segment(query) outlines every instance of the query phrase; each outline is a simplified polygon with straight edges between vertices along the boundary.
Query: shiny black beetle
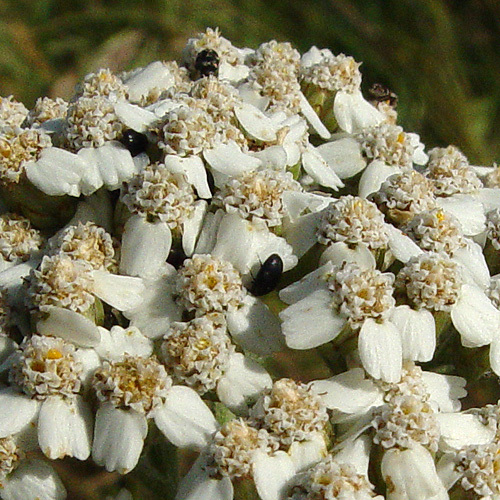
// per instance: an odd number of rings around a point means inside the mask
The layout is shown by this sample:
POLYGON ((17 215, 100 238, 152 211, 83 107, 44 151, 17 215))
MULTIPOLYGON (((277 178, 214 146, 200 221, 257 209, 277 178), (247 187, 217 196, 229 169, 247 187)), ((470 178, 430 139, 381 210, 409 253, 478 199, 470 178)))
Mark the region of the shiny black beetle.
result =
POLYGON ((211 75, 217 76, 219 67, 219 57, 216 51, 209 49, 204 49, 198 53, 195 62, 195 69, 201 77, 207 77, 211 75))
POLYGON ((272 254, 263 263, 251 285, 250 292, 255 296, 261 296, 271 292, 276 288, 283 272, 283 262, 281 258, 278 254, 272 254))

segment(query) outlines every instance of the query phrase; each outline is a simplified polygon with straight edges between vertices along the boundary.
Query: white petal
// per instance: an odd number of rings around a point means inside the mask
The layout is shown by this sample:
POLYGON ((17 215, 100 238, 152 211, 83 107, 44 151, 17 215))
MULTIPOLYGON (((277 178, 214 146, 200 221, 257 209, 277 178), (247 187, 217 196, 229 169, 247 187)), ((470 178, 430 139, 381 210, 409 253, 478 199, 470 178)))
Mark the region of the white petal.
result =
POLYGON ((65 400, 57 396, 53 396, 46 399, 41 406, 38 423, 38 435, 40 448, 47 457, 54 460, 69 456, 85 461, 90 455, 92 435, 93 418, 89 405, 80 397, 70 400, 65 400))
POLYGON ((489 356, 490 366, 494 373, 498 375, 500 374, 500 335, 497 335, 490 345, 489 356))
POLYGON ((276 140, 277 126, 273 121, 257 108, 247 103, 243 103, 235 107, 234 111, 237 119, 242 127, 249 136, 257 141, 268 142, 276 140))
POLYGON ((291 191, 284 191, 282 195, 282 202, 284 209, 291 221, 294 221, 307 212, 319 212, 328 206, 331 202, 331 198, 328 196, 305 192, 291 191))
POLYGON ((365 370, 373 377, 377 379, 381 379, 387 382, 397 382, 400 380, 402 364, 402 352, 401 337, 399 332, 395 325, 388 321, 382 323, 378 323, 374 320, 368 317, 365 321, 360 331, 358 340, 359 354, 365 370))
POLYGON ((229 366, 217 385, 217 394, 221 402, 228 406, 230 410, 242 412, 246 411, 246 399, 255 397, 265 389, 272 387, 272 379, 265 369, 259 364, 240 353, 235 353, 230 356, 229 366))
POLYGON ((37 332, 42 335, 53 336, 57 336, 82 347, 95 347, 100 341, 100 334, 97 327, 94 322, 82 315, 74 311, 54 306, 48 306, 48 315, 37 322, 37 332))
MULTIPOLYGON (((61 196, 67 194, 71 196, 80 196, 81 193, 80 186, 82 178, 86 175, 87 169, 85 162, 75 154, 60 148, 51 147, 43 149, 37 162, 29 162, 25 164, 25 171, 29 181, 42 191, 51 196, 61 196)), ((94 190, 98 189, 102 183, 96 182, 94 185, 94 190)))
POLYGON ((37 414, 39 407, 39 402, 31 399, 27 396, 14 391, 11 388, 0 390, 0 408, 5 409, 0 412, 0 438, 12 435, 18 433, 26 426, 33 422, 37 414))
POLYGON ((366 162, 362 155, 359 142, 353 138, 349 137, 345 137, 338 140, 327 142, 317 147, 317 150, 325 160, 341 179, 346 179, 352 177, 363 170, 366 166, 366 162))
POLYGON ((440 428, 440 446, 443 451, 459 450, 471 445, 485 445, 491 443, 495 438, 495 430, 483 424, 477 415, 461 413, 440 413, 435 415, 440 428))
POLYGON ((492 210, 500 207, 500 188, 481 188, 475 196, 482 204, 484 208, 484 214, 492 210))
POLYGON ((365 371, 361 368, 355 368, 325 380, 316 380, 311 383, 311 387, 316 394, 320 395, 323 402, 330 410, 337 410, 345 414, 354 414, 362 411, 367 412, 369 408, 379 404, 381 400, 381 391, 370 378, 366 378, 365 371))
POLYGON ((152 278, 157 276, 159 270, 168 257, 170 251, 172 240, 171 232, 166 222, 159 221, 153 222, 149 222, 139 215, 133 215, 125 224, 122 242, 121 252, 120 271, 130 276, 138 276, 148 278, 152 278))
POLYGON ((358 474, 363 474, 368 480, 368 470, 372 441, 368 435, 363 435, 352 441, 347 441, 343 447, 333 456, 338 463, 344 463, 353 466, 358 474))
POLYGON ((269 355, 275 352, 282 350, 284 346, 284 339, 281 332, 280 323, 278 319, 261 300, 248 294, 244 300, 241 307, 235 311, 227 313, 226 317, 228 329, 235 342, 245 349, 263 356, 269 355))
POLYGON ((400 230, 388 223, 386 226, 389 240, 388 242, 390 249, 395 258, 401 262, 406 263, 413 257, 417 256, 423 253, 422 249, 412 240, 400 230))
POLYGON ((433 372, 423 371, 422 378, 430 396, 431 403, 437 406, 438 411, 443 412, 448 412, 459 411, 461 407, 459 400, 467 395, 467 391, 465 390, 466 382, 464 378, 456 376, 438 374, 433 372))
POLYGON ((209 199, 212 195, 208 183, 206 170, 202 160, 199 156, 180 157, 176 155, 166 155, 163 161, 166 167, 173 173, 181 173, 185 175, 187 179, 187 181, 193 185, 199 197, 209 199))
POLYGON ((345 318, 338 316, 333 309, 331 304, 332 300, 331 293, 326 290, 318 290, 303 299, 293 304, 279 314, 283 322, 282 328, 288 346, 293 349, 308 349, 316 347, 332 340, 340 333, 346 322, 345 318))
POLYGON ((318 151, 312 145, 308 145, 302 156, 302 165, 305 171, 318 183, 323 186, 336 190, 344 186, 344 185, 332 167, 326 162, 318 151))
POLYGON ((243 153, 242 149, 232 140, 226 144, 222 144, 210 150, 205 150, 203 156, 212 169, 227 176, 237 176, 241 174, 255 170, 262 165, 262 161, 251 155, 243 153))
POLYGON ((121 474, 125 474, 131 471, 136 465, 139 459, 147 432, 147 422, 144 416, 133 410, 123 410, 116 408, 111 403, 106 403, 97 410, 92 453, 93 460, 99 465, 103 465, 108 472, 117 471, 121 474))
POLYGON ((209 212, 205 215, 203 223, 194 252, 196 254, 207 254, 211 253, 217 241, 217 234, 221 220, 223 219, 226 214, 224 210, 218 210, 215 213, 209 212))
POLYGON ((101 334, 101 342, 96 348, 97 352, 103 359, 115 361, 121 359, 126 354, 142 357, 150 357, 153 351, 153 344, 151 340, 143 335, 137 328, 133 327, 123 328, 115 324, 109 332, 106 328, 98 327, 101 334))
POLYGON ((316 133, 323 139, 328 140, 331 135, 327 128, 321 121, 319 117, 313 108, 303 94, 299 91, 300 109, 301 113, 302 113, 316 133))
POLYGON ((462 472, 458 471, 456 465, 456 453, 449 453, 443 455, 439 460, 436 466, 437 472, 440 479, 445 487, 445 488, 449 489, 463 476, 462 472))
POLYGON ((396 173, 400 172, 399 168, 394 166, 390 166, 379 160, 374 160, 366 167, 361 176, 359 183, 359 197, 365 198, 370 194, 379 190, 382 184, 387 178, 396 173))
POLYGON ((92 272, 93 286, 93 292, 103 301, 121 311, 129 310, 139 305, 143 302, 143 295, 145 288, 144 282, 141 278, 135 277, 116 275, 104 271, 98 270, 92 272))
POLYGON ((324 437, 320 432, 316 432, 309 435, 308 441, 296 441, 292 443, 288 451, 288 453, 294 464, 295 471, 301 471, 308 468, 323 458, 327 455, 327 445, 324 437))
POLYGON ((233 65, 223 60, 219 65, 218 72, 218 78, 221 80, 225 80, 230 81, 233 85, 247 78, 250 70, 248 66, 241 64, 233 65))
POLYGON ((345 242, 336 242, 329 245, 323 253, 320 258, 319 264, 322 265, 328 262, 334 265, 340 265, 344 262, 352 262, 357 264, 362 269, 375 269, 376 263, 373 253, 368 248, 365 244, 361 243, 357 244, 354 248, 350 248, 345 242))
POLYGON ((342 91, 338 91, 335 96, 333 109, 335 118, 340 128, 350 134, 353 130, 352 103, 352 95, 342 91))
POLYGON ((77 154, 87 164, 86 172, 93 172, 82 179, 81 188, 83 194, 87 195, 92 194, 95 190, 96 181, 95 176, 97 171, 98 178, 102 180, 102 184, 109 190, 114 190, 120 188, 123 182, 129 181, 136 172, 137 174, 137 168, 129 151, 120 143, 116 141, 111 141, 103 146, 96 148, 83 148, 77 154))
POLYGON ((476 235, 484 231, 486 218, 485 218, 483 206, 480 201, 468 195, 462 195, 458 194, 450 197, 438 197, 436 200, 438 204, 442 209, 456 217, 461 224, 464 235, 469 236, 476 235))
POLYGON ((430 311, 423 309, 417 311, 412 309, 406 305, 402 305, 395 308, 392 312, 390 320, 400 330, 403 352, 403 359, 424 362, 430 361, 432 359, 436 345, 436 331, 434 318, 430 311))
POLYGON ((463 285, 458 299, 451 310, 451 316, 453 324, 460 334, 462 343, 466 347, 477 347, 489 344, 498 333, 500 326, 500 312, 491 302, 484 292, 474 285, 463 285))
POLYGON ((453 260, 461 264, 465 279, 471 284, 475 284, 484 290, 486 288, 490 286, 490 273, 482 249, 480 245, 466 238, 465 240, 466 245, 455 251, 453 255, 453 260))
POLYGON ((148 338, 156 339, 164 335, 169 326, 172 321, 181 321, 182 311, 172 298, 174 276, 168 275, 164 275, 155 280, 146 280, 146 287, 143 297, 143 302, 138 306, 130 310, 125 311, 124 315, 131 320, 130 326, 135 326, 148 338))
POLYGON ((261 451, 257 451, 254 456, 253 469, 253 477, 259 497, 263 500, 278 500, 287 498, 285 497, 287 483, 291 480, 295 473, 294 465, 290 457, 286 452, 280 451, 276 452, 272 457, 261 451))
POLYGON ((275 146, 270 146, 260 150, 260 151, 251 152, 252 155, 259 159, 262 163, 262 168, 265 169, 270 168, 276 170, 285 170, 288 164, 288 159, 287 152, 282 145, 273 145, 275 146))
POLYGON ((447 493, 436 472, 434 461, 430 453, 420 445, 415 444, 413 448, 409 449, 401 450, 393 448, 385 452, 382 460, 381 467, 382 474, 386 482, 390 487, 387 492, 387 500, 444 500, 448 499, 447 493))
POLYGON ((365 128, 374 127, 380 124, 385 119, 384 115, 365 99, 360 91, 355 91, 352 95, 352 109, 351 109, 353 124, 353 128, 355 131, 359 131, 365 128))
POLYGON ((207 445, 212 435, 217 429, 217 423, 213 415, 201 398, 193 389, 183 386, 173 386, 170 390, 163 406, 155 410, 153 416, 156 424, 160 430, 175 446, 201 449, 207 445))
POLYGON ((141 107, 124 101, 121 101, 114 104, 115 113, 123 124, 128 128, 141 133, 146 132, 154 123, 158 121, 158 118, 156 114, 141 107))
POLYGON ((318 212, 314 213, 310 213, 298 218, 294 223, 290 224, 288 223, 284 225, 284 235, 288 243, 292 246, 295 255, 299 258, 303 256, 317 241, 316 235, 318 224, 321 218, 321 214, 318 212))
POLYGON ((288 304, 292 304, 304 299, 311 294, 318 290, 328 290, 327 284, 324 278, 325 275, 333 270, 333 266, 329 261, 327 263, 308 274, 298 281, 291 284, 279 292, 279 296, 282 301, 288 304))
POLYGON ((180 481, 175 500, 233 500, 233 487, 229 477, 223 475, 221 479, 212 479, 209 474, 209 470, 207 466, 207 456, 201 455, 193 465, 187 475, 180 481))
POLYGON ((186 255, 189 256, 193 255, 197 239, 200 233, 207 210, 207 202, 203 200, 199 200, 193 204, 193 210, 190 216, 185 219, 183 223, 182 244, 183 249, 186 255))
POLYGON ((175 79, 173 74, 163 62, 159 61, 155 61, 139 71, 134 72, 124 83, 127 87, 130 100, 136 102, 140 100, 143 97, 147 96, 150 91, 156 87, 160 89, 167 89, 175 84, 175 79))
POLYGON ((31 459, 24 460, 19 464, 18 468, 2 481, 0 492, 2 500, 65 500, 67 495, 64 486, 54 470, 50 465, 40 460, 31 459))

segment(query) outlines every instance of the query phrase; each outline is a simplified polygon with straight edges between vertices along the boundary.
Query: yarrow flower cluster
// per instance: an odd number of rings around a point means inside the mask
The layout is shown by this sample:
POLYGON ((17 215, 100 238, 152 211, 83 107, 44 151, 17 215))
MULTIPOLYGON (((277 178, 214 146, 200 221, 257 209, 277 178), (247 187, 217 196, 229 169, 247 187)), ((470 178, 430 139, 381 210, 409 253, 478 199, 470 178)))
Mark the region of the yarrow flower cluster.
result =
MULTIPOLYGON (((405 131, 397 120, 397 95, 377 83, 364 98, 360 63, 349 56, 314 47, 302 55, 288 42, 269 41, 254 49, 236 47, 217 30, 209 29, 188 40, 180 62, 164 61, 119 74, 103 68, 85 76, 70 100, 39 98, 31 111, 11 96, 0 99, 0 411, 0 499, 61 500, 70 497, 50 461, 67 457, 90 461, 141 485, 151 498, 176 495, 176 500, 230 500, 241 497, 264 500, 431 500, 500 498, 499 462, 500 414, 496 397, 482 392, 483 408, 461 409, 467 385, 500 377, 500 189, 498 168, 473 166, 455 145, 426 150, 417 134, 405 131), (155 469, 160 454, 168 468, 183 464, 185 471, 155 469)), ((134 493, 116 489, 117 498, 133 498, 134 493)))

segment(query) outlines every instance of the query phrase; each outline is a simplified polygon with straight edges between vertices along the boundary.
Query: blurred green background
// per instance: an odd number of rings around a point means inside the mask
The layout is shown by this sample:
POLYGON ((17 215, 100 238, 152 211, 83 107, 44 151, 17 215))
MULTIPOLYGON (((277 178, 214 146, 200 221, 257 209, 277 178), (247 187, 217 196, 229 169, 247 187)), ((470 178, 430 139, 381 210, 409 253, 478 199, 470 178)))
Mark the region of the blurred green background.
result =
MULTIPOLYGON (((335 53, 343 52, 363 62, 364 92, 375 82, 385 84, 399 96, 398 110, 401 123, 407 131, 418 132, 428 147, 455 145, 464 151, 474 164, 490 164, 500 158, 500 0, 216 0, 209 2, 184 0, 0 0, 0 96, 13 95, 29 107, 41 96, 70 98, 76 82, 85 74, 105 66, 115 71, 135 68, 159 59, 178 59, 187 39, 209 26, 220 28, 222 34, 237 46, 257 47, 260 43, 274 39, 290 42, 303 53, 312 45, 329 48, 335 53)), ((69 500, 100 500, 108 487, 116 492, 118 476, 91 465, 68 459, 58 463, 58 469, 69 490, 69 500)), ((129 487, 133 481, 132 474, 122 478, 129 487)), ((153 498, 143 491, 136 498, 153 498)), ((147 476, 152 484, 161 479, 147 476)), ((171 498, 171 492, 165 491, 165 498, 171 498)))
POLYGON ((220 27, 222 34, 236 45, 254 47, 271 39, 291 42, 302 52, 315 45, 351 55, 363 62, 364 90, 376 82, 384 83, 399 95, 400 123, 409 131, 419 132, 428 147, 455 144, 465 152, 474 164, 489 164, 499 158, 500 146, 500 82, 498 76, 500 57, 500 2, 496 0, 229 0, 200 1, 184 0, 0 0, 1 23, 0 36, 0 95, 13 95, 30 107, 42 95, 69 97, 76 81, 85 74, 101 67, 108 67, 114 70, 130 69, 158 59, 177 59, 187 39, 209 26, 220 27))

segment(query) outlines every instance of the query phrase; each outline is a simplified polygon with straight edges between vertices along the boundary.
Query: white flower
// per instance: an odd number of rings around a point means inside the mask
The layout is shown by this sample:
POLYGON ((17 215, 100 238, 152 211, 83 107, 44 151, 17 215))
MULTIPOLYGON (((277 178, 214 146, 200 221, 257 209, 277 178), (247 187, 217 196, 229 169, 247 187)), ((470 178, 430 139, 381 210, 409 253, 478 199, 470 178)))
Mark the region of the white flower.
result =
POLYGON ((5 412, 0 427, 0 435, 4 437, 16 433, 29 423, 36 422, 39 445, 44 454, 53 460, 70 455, 84 461, 90 455, 93 419, 88 402, 82 396, 84 382, 88 375, 98 364, 97 354, 89 350, 79 349, 58 338, 34 335, 29 339, 25 339, 17 352, 11 356, 9 378, 12 386, 1 391, 0 400, 2 407, 9 408, 9 412, 5 412))

